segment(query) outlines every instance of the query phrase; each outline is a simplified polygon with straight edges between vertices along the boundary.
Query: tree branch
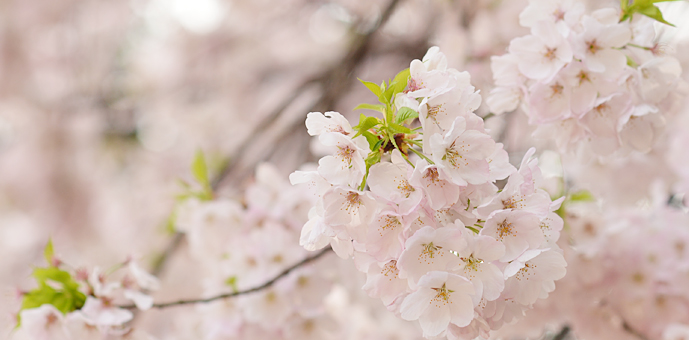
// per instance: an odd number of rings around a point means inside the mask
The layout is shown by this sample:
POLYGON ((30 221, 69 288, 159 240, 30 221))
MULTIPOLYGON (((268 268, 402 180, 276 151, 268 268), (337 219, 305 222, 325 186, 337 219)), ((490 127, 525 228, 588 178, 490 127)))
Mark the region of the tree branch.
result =
POLYGON ((568 325, 564 325, 561 329, 552 339, 553 340, 563 340, 567 337, 570 332, 571 329, 570 328, 568 325))
MULTIPOLYGON (((268 126, 274 124, 278 119, 300 94, 314 84, 318 84, 322 87, 323 91, 313 109, 331 105, 336 96, 340 94, 345 85, 345 81, 368 52, 374 35, 388 20, 401 0, 391 0, 383 12, 377 24, 365 34, 357 36, 352 42, 348 51, 341 60, 319 76, 307 79, 298 86, 269 114, 259 122, 249 135, 256 137, 264 131, 268 130, 268 126)), ((230 162, 211 182, 212 189, 216 191, 226 177, 235 171, 253 138, 247 138, 238 146, 236 153, 229 157, 230 162)), ((180 246, 184 237, 183 233, 177 232, 162 254, 152 270, 152 275, 159 276, 162 272, 170 257, 180 246)), ((269 286, 282 276, 286 275, 290 272, 285 272, 264 285, 245 292, 236 292, 242 294, 263 289, 269 286)), ((204 300, 189 300, 189 302, 179 301, 172 304, 172 305, 202 302, 209 302, 204 300)), ((324 254, 331 247, 328 247, 314 257, 305 259, 308 262, 324 254)), ((217 298, 225 298, 236 295, 227 294, 217 298)), ((164 308, 168 305, 153 305, 158 308, 164 308)), ((123 306, 127 308, 134 308, 134 306, 123 306)), ((292 271, 295 268, 287 268, 292 271)))
MULTIPOLYGON (((152 308, 164 308, 183 305, 202 303, 206 303, 251 293, 260 291, 270 287, 279 280, 289 274, 293 271, 317 259, 330 252, 333 249, 329 246, 311 256, 307 257, 301 261, 287 268, 270 280, 259 286, 251 288, 246 290, 223 294, 207 298, 198 299, 182 300, 164 303, 153 304, 152 308)), ((131 309, 137 308, 134 304, 130 305, 119 306, 120 308, 131 309)))
MULTIPOLYGON (((332 108, 334 102, 348 85, 352 73, 368 53, 371 47, 371 41, 375 34, 389 19, 401 0, 391 0, 383 12, 376 25, 364 34, 356 34, 350 44, 348 52, 336 63, 316 77, 308 79, 296 89, 270 114, 263 119, 252 131, 247 139, 243 141, 235 154, 230 157, 230 162, 225 168, 222 173, 217 176, 213 184, 219 186, 224 179, 237 170, 251 141, 257 139, 263 139, 262 134, 269 129, 269 125, 273 125, 278 119, 300 94, 315 84, 319 85, 322 91, 315 103, 306 111, 322 111, 332 108)), ((272 140, 278 140, 294 129, 294 123, 286 130, 272 140)), ((252 168, 253 163, 245 167, 252 168)), ((298 124, 304 124, 301 120, 298 124)))
POLYGON ((633 335, 642 340, 648 340, 648 338, 647 337, 631 327, 627 322, 626 320, 623 320, 622 326, 625 331, 633 335))

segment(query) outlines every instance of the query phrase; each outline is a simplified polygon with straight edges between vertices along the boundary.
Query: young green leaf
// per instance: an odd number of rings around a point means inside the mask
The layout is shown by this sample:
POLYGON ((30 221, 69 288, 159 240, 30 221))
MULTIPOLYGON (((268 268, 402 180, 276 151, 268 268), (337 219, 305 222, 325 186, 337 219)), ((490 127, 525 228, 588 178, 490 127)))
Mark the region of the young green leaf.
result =
POLYGON ((655 20, 666 24, 674 27, 674 25, 666 21, 663 17, 661 12, 659 8, 654 5, 656 3, 674 1, 678 1, 676 0, 620 0, 620 4, 622 11, 620 22, 633 18, 634 13, 638 13, 649 17, 655 20))
POLYGON ((379 112, 384 113, 386 108, 385 105, 377 104, 373 104, 364 103, 357 105, 354 109, 354 110, 365 109, 373 110, 379 112))
POLYGON ((376 144, 379 148, 380 143, 382 143, 382 139, 379 138, 379 137, 372 133, 368 131, 363 131, 362 134, 367 140, 368 143, 371 150, 375 150, 377 149, 376 144))
POLYGON ((366 167, 366 171, 363 179, 361 184, 359 188, 359 190, 364 190, 369 172, 369 170, 371 166, 380 162, 382 153, 380 149, 376 149, 376 150, 370 152, 366 158, 365 161, 366 167))
POLYGON ((361 83, 365 85, 376 97, 380 97, 383 91, 381 90, 381 86, 378 85, 372 82, 365 81, 360 79, 358 79, 361 83))
POLYGON ((21 309, 37 308, 44 304, 50 304, 65 314, 80 308, 84 305, 86 298, 84 294, 79 291, 79 284, 73 280, 71 274, 55 267, 47 268, 35 268, 33 275, 39 284, 39 287, 25 294, 23 298, 21 309), (52 284, 47 284, 49 280, 52 284))
POLYGON ((410 74, 409 67, 396 75, 392 81, 390 81, 389 85, 385 92, 384 96, 388 102, 392 102, 397 94, 401 92, 406 88, 410 74))
POLYGON ((647 16, 655 20, 660 22, 674 27, 674 25, 666 21, 663 17, 661 12, 659 8, 653 5, 648 5, 650 6, 640 7, 637 11, 641 14, 647 16))
POLYGON ((369 117, 362 114, 361 113, 359 123, 357 126, 353 127, 358 131, 356 135, 351 138, 354 138, 362 134, 372 128, 380 124, 381 123, 379 119, 374 117, 369 117))
POLYGON ((237 281, 237 277, 235 276, 231 276, 225 280, 225 284, 230 287, 234 291, 232 292, 237 292, 238 290, 237 281))
POLYGON ((589 191, 585 190, 580 190, 569 195, 569 201, 572 202, 588 202, 595 201, 596 199, 589 191))
POLYGON ((389 125, 391 131, 395 133, 411 133, 412 131, 412 130, 408 128, 398 124, 394 123, 391 122, 389 125))
POLYGON ((205 187, 210 185, 208 178, 208 171, 207 166, 203 152, 199 150, 196 154, 191 168, 192 173, 195 178, 201 185, 205 187))
POLYGON ((47 262, 49 266, 53 266, 54 250, 53 246, 52 239, 49 239, 47 244, 45 248, 44 249, 44 257, 47 262))
POLYGON ((419 116, 419 113, 408 107, 402 107, 399 111, 398 109, 395 119, 395 123, 400 124, 409 119, 416 118, 419 116))

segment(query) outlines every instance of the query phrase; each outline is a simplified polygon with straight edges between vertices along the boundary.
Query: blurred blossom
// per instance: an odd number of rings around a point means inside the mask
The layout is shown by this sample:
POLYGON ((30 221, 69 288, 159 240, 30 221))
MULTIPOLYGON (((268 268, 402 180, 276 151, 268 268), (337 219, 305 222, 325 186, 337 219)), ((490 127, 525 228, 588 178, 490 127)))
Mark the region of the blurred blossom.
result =
POLYGON ((346 34, 352 21, 352 18, 346 9, 336 4, 331 4, 321 5, 318 9, 311 14, 309 22, 309 35, 317 42, 323 44, 330 44, 338 41, 343 38, 346 34))

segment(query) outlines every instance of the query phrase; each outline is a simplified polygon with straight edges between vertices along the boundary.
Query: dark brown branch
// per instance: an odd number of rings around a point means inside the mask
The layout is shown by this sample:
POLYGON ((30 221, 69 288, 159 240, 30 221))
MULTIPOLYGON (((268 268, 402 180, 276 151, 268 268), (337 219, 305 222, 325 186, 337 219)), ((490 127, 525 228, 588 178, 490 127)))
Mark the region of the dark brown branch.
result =
MULTIPOLYGON (((279 280, 289 274, 293 271, 317 259, 330 252, 333 249, 329 246, 306 258, 290 267, 287 268, 275 277, 259 286, 251 288, 246 290, 223 294, 207 298, 199 299, 181 300, 170 302, 153 304, 152 308, 164 308, 191 304, 206 303, 251 293, 260 291, 270 287, 279 280)), ((124 305, 119 308, 132 309, 136 308, 135 305, 124 305)))
POLYGON ((561 329, 552 339, 553 340, 563 340, 567 337, 571 330, 569 326, 568 325, 564 325, 561 329))

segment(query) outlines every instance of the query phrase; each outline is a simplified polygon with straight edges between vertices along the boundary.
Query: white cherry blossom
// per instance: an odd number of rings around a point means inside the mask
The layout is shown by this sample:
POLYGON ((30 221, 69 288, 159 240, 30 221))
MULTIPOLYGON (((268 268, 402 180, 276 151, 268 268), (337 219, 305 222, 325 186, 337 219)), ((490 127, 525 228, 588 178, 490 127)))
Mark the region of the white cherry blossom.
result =
POLYGON ((401 274, 409 279, 411 284, 418 282, 420 278, 430 271, 437 270, 447 270, 458 265, 461 260, 451 252, 462 248, 466 246, 466 242, 462 236, 462 231, 461 227, 454 226, 435 229, 430 226, 425 226, 419 230, 406 241, 404 249, 398 260, 397 265, 400 270, 401 274))
POLYGON ((491 236, 504 244, 505 248, 505 253, 499 260, 503 262, 508 262, 515 259, 528 249, 540 246, 545 241, 544 236, 540 229, 540 219, 535 215, 525 211, 514 210, 498 211, 486 220, 484 227, 480 232, 481 235, 491 236))
POLYGON ((441 271, 430 271, 419 280, 418 289, 407 296, 402 303, 400 311, 402 319, 409 320, 419 320, 425 337, 436 336, 445 331, 451 323, 459 327, 463 327, 469 325, 474 315, 474 305, 472 298, 474 291, 473 285, 466 279, 457 275, 441 271))
POLYGON ((439 165, 439 169, 446 173, 452 180, 454 184, 462 186, 469 183, 474 184, 479 184, 488 182, 490 170, 487 160, 495 150, 495 143, 487 134, 474 130, 467 130, 467 120, 462 117, 457 117, 453 124, 451 129, 443 136, 436 134, 432 136, 430 141, 433 159, 435 163, 439 165))

